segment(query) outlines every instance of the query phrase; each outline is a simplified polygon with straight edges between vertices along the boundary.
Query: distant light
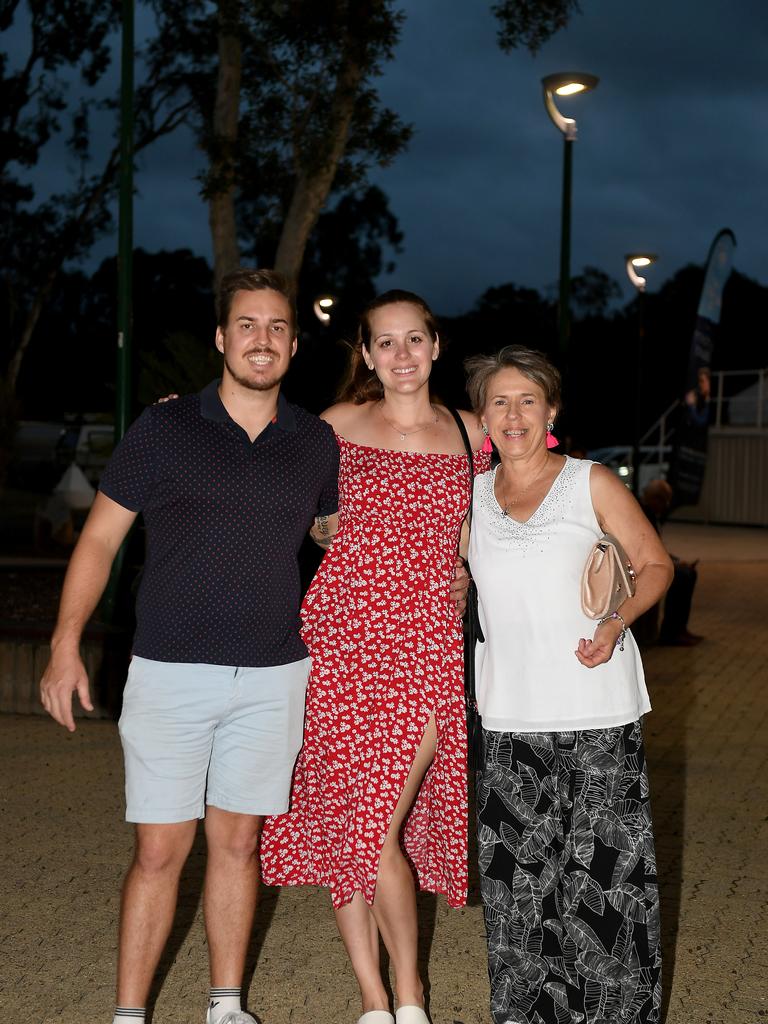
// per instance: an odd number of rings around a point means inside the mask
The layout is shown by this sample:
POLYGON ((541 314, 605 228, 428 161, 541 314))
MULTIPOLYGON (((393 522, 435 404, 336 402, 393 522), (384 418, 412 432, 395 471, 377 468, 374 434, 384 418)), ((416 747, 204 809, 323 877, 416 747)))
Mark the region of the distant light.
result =
POLYGON ((630 473, 629 467, 625 466, 620 466, 618 469, 618 475, 622 477, 628 477, 630 473))
POLYGON ((636 257, 631 260, 633 266, 639 268, 648 266, 652 264, 652 259, 646 256, 636 257))
POLYGON ((576 94, 586 90, 586 85, 578 82, 570 82, 559 87, 554 91, 561 96, 567 96, 576 94))
POLYGON ((328 326, 331 320, 331 310, 339 303, 335 296, 328 294, 324 294, 317 297, 314 301, 313 306, 313 310, 317 318, 323 325, 328 326))

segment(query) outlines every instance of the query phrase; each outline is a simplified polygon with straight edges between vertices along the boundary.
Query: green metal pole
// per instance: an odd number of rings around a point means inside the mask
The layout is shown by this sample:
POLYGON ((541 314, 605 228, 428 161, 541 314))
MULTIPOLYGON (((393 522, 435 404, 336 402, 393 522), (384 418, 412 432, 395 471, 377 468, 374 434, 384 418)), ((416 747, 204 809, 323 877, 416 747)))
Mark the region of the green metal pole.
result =
MULTIPOLYGON (((117 349, 115 427, 115 444, 123 437, 131 420, 132 390, 131 382, 133 215, 134 103, 134 0, 122 0, 122 19, 119 200, 117 311, 117 349)), ((125 553, 124 543, 115 557, 110 577, 102 602, 104 618, 110 623, 114 622, 117 598, 125 553)))
POLYGON ((560 355, 564 357, 568 350, 570 326, 569 307, 570 283, 571 212, 572 168, 573 139, 565 135, 564 143, 561 231, 558 323, 558 342, 560 355))
POLYGON ((123 0, 122 33, 120 152, 118 264, 117 329, 117 368, 115 430, 115 441, 121 440, 131 420, 132 282, 133 228, 133 130, 134 124, 133 105, 134 83, 134 0, 123 0))
POLYGON ((644 290, 639 290, 637 294, 637 335, 635 359, 635 375, 636 381, 634 410, 632 464, 632 492, 637 499, 640 495, 640 477, 641 459, 640 442, 642 427, 641 419, 643 379, 644 331, 644 290))

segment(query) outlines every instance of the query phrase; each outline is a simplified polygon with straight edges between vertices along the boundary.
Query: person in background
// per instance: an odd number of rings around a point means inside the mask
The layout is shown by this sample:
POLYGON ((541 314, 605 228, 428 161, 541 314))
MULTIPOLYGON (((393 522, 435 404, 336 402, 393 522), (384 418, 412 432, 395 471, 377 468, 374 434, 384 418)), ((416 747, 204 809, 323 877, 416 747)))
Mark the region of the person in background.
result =
MULTIPOLYGON (((688 626, 694 591, 698 577, 697 562, 688 562, 671 554, 674 570, 674 578, 665 596, 663 615, 658 636, 658 643, 669 646, 695 646, 705 638, 689 631, 688 626)), ((659 478, 649 482, 641 494, 641 507, 659 535, 673 502, 673 489, 667 481, 659 478)))
POLYGON ((477 777, 478 851, 488 950, 492 1016, 495 1024, 619 1021, 658 1022, 661 998, 661 963, 658 891, 648 782, 641 719, 650 709, 639 652, 629 628, 639 614, 659 600, 672 578, 672 565, 658 537, 628 489, 605 466, 556 454, 552 432, 560 404, 560 377, 554 366, 540 353, 514 344, 493 355, 468 359, 468 393, 499 455, 499 467, 476 478, 469 562, 478 593, 480 622, 485 640, 476 647, 476 678, 483 747, 477 777), (582 611, 581 574, 595 542, 606 532, 619 538, 637 573, 637 592, 614 613, 596 623, 582 611))
MULTIPOLYGON (((304 600, 302 633, 312 659, 303 747, 295 771, 291 812, 267 820, 262 841, 262 872, 267 884, 328 886, 338 925, 361 991, 362 1024, 391 1024, 393 1018, 379 962, 380 933, 395 971, 396 1024, 427 1024, 423 984, 417 962, 418 935, 414 874, 421 888, 446 894, 450 906, 463 906, 467 895, 466 750, 462 625, 448 594, 457 547, 470 496, 470 463, 455 417, 429 395, 430 374, 441 347, 434 317, 424 300, 409 291, 391 291, 372 301, 362 314, 347 381, 336 404, 321 415, 336 431, 341 454, 339 529, 304 600)), ((479 449, 484 439, 475 415, 460 413, 473 449, 479 449)), ((489 455, 475 451, 474 469, 486 469, 489 455)))
POLYGON ((685 393, 683 403, 686 415, 690 423, 706 431, 711 422, 711 372, 709 367, 703 366, 698 369, 696 386, 685 393))

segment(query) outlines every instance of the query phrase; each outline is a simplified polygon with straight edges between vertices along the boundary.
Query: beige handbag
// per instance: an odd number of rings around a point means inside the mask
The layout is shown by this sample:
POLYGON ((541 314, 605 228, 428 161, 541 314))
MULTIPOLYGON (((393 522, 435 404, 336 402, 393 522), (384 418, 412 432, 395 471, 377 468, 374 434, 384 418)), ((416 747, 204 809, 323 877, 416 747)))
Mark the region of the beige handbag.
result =
POLYGON ((629 559, 618 540, 611 535, 605 534, 596 542, 589 555, 582 575, 581 598, 582 609, 587 616, 593 619, 603 619, 612 615, 623 603, 627 598, 634 596, 636 587, 636 575, 629 559))

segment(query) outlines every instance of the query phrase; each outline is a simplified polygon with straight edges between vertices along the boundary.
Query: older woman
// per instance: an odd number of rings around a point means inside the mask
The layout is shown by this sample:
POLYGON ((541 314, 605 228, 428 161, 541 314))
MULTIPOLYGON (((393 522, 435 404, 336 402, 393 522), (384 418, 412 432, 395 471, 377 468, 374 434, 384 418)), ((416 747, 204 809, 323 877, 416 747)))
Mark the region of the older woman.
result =
POLYGON ((560 403, 559 372, 538 352, 511 345, 495 355, 467 360, 469 396, 500 456, 499 466, 477 478, 469 556, 479 595, 479 615, 485 638, 476 651, 478 702, 483 724, 483 763, 477 777, 479 857, 488 946, 492 1014, 495 1024, 630 1021, 634 1023, 658 1021, 661 995, 658 896, 648 783, 640 719, 650 708, 639 651, 627 627, 664 594, 672 575, 671 563, 654 530, 628 490, 603 466, 554 454, 551 433, 560 403), (636 592, 612 616, 597 623, 582 612, 579 581, 591 548, 603 532, 615 535, 625 548, 637 574, 636 592))

